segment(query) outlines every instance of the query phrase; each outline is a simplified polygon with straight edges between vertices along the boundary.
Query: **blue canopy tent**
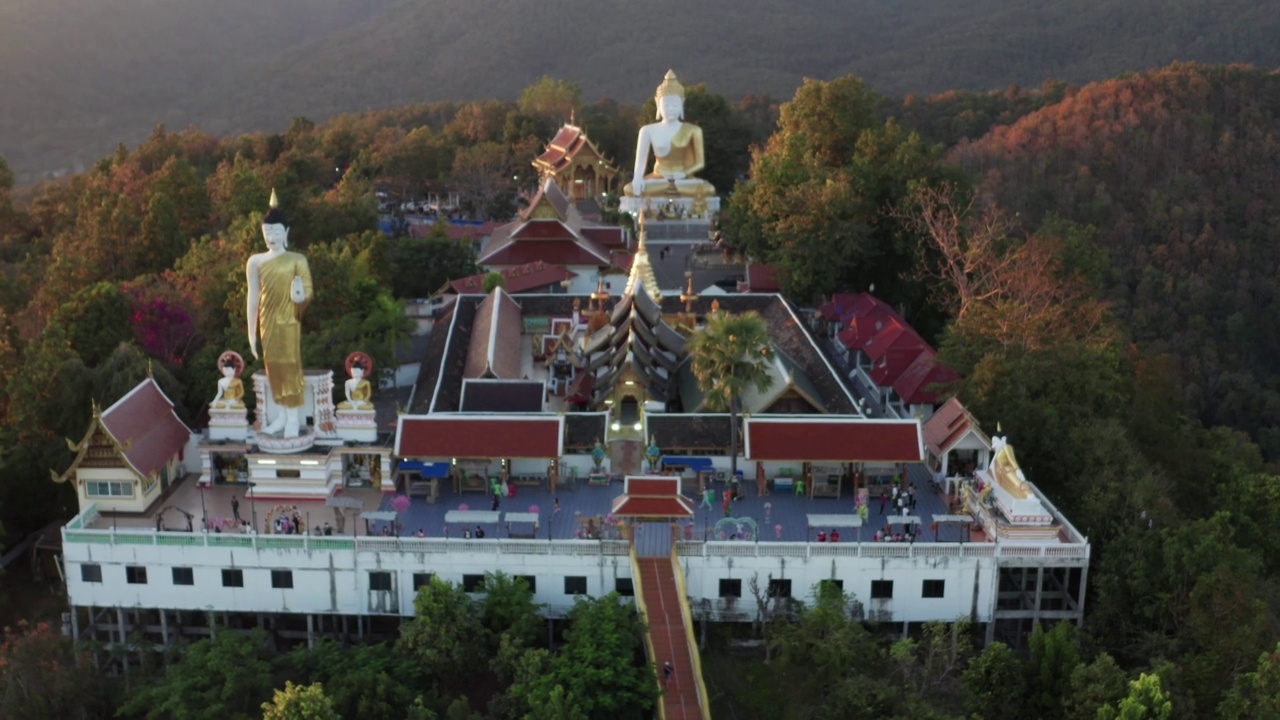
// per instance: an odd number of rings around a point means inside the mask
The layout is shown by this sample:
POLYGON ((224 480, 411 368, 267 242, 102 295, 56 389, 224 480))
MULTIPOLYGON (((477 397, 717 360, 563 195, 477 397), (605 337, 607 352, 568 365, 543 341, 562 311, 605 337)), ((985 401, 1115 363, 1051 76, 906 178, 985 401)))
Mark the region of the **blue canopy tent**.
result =
POLYGON ((696 472, 713 471, 714 467, 710 458, 706 457, 680 456, 663 456, 662 463, 665 468, 686 467, 696 472))
POLYGON ((445 478, 449 476, 450 468, 450 463, 446 462, 439 462, 431 463, 419 461, 407 460, 399 462, 398 471, 405 472, 417 472, 421 478, 445 478))

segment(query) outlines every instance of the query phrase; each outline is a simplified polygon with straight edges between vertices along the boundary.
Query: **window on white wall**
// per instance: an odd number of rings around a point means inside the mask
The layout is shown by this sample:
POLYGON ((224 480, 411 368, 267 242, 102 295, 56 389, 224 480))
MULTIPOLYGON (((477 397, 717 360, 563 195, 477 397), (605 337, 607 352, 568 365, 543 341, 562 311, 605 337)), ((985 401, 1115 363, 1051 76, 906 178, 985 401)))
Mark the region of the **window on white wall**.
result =
POLYGON ((189 567, 173 567, 172 571, 173 585, 180 585, 190 586, 194 585, 194 580, 193 569, 189 567))
POLYGON ((86 495, 89 497, 133 497, 133 483, 128 481, 86 481, 86 495))
POLYGON ((271 570, 271 577, 272 587, 275 589, 293 589, 293 582, 292 571, 288 570, 271 570))
POLYGON ((922 598, 943 598, 945 593, 945 580, 923 580, 922 587, 922 598))
POLYGON ((81 564, 81 578, 83 582, 90 583, 102 583, 102 572, 101 565, 95 564, 81 564))
POLYGON ((147 584, 147 576, 146 567, 140 566, 126 566, 126 580, 128 584, 147 584))

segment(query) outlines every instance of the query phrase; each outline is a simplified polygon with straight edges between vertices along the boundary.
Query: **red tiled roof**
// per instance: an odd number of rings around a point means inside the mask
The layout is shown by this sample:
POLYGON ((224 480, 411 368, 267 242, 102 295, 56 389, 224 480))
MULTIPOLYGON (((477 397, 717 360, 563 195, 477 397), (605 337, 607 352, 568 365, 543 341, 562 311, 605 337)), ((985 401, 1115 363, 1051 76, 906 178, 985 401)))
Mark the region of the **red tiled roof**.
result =
POLYGON ((834 295, 830 301, 822 305, 819 309, 820 313, 828 320, 842 320, 851 316, 864 314, 877 310, 886 310, 895 315, 891 308, 878 299, 868 293, 842 293, 834 295))
POLYGON ((610 226, 589 226, 578 229, 581 235, 594 242, 606 249, 622 249, 626 247, 626 234, 622 228, 610 226))
POLYGON ((614 515, 630 517, 691 517, 694 513, 694 506, 692 500, 680 494, 680 478, 676 476, 629 476, 625 478, 624 494, 614 499, 612 509, 614 515))
POLYGON ((191 431, 174 413, 172 404, 152 378, 148 378, 101 414, 102 424, 116 441, 126 447, 125 457, 137 472, 146 477, 157 471, 172 458, 180 454, 191 437, 191 431))
POLYGON ((746 455, 750 460, 896 462, 919 462, 923 459, 920 424, 914 421, 848 419, 832 420, 800 420, 749 418, 746 422, 746 455))
POLYGON ((845 346, 851 348, 861 348, 865 343, 891 324, 899 321, 896 313, 883 304, 870 309, 866 312, 849 317, 844 321, 847 327, 839 333, 838 337, 845 346))
POLYGON ((542 261, 548 264, 566 266, 607 266, 609 262, 607 253, 594 252, 586 248, 581 241, 563 240, 538 240, 540 241, 509 242, 491 252, 476 262, 486 267, 520 265, 532 262, 542 261))
MULTIPOLYGON (((559 266, 548 264, 542 261, 498 269, 505 277, 504 289, 509 293, 516 294, 549 286, 577 276, 578 274, 559 266)), ((482 273, 450 281, 448 286, 451 291, 458 294, 475 294, 483 292, 483 281, 486 274, 482 273)))
POLYGON ((908 326, 896 321, 863 344, 863 350, 873 362, 870 374, 872 380, 881 387, 891 386, 921 355, 933 353, 932 349, 908 326))
POLYGON ((953 398, 943 404, 923 426, 925 440, 931 452, 939 457, 950 450, 966 433, 973 431, 983 443, 990 447, 990 441, 982 432, 976 420, 960 402, 957 398, 953 398))
POLYGON ((929 388, 938 385, 953 382, 961 377, 957 373, 936 361, 936 353, 930 351, 919 356, 892 384, 894 390, 908 405, 937 403, 938 392, 929 388))
POLYGON ((570 158, 584 145, 584 137, 580 128, 565 124, 557 133, 546 150, 536 159, 535 164, 540 164, 552 169, 557 170, 565 166, 570 158))
POLYGON ((777 278, 777 270, 773 266, 753 263, 748 265, 747 274, 747 292, 762 293, 781 292, 781 286, 777 278))
POLYGON ((623 495, 615 498, 612 511, 615 516, 636 517, 657 517, 661 518, 676 517, 693 517, 694 509, 692 501, 687 498, 677 497, 640 497, 623 495))
POLYGON ((418 458, 557 458, 563 455, 563 417, 526 416, 514 417, 431 415, 427 416, 400 416, 397 430, 396 453, 399 457, 418 458))

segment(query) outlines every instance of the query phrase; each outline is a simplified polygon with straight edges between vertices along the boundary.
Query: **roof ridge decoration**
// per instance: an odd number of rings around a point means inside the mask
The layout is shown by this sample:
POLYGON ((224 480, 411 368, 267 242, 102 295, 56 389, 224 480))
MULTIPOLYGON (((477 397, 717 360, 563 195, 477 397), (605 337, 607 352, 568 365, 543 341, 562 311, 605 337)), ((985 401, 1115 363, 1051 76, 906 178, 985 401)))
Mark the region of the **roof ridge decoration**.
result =
POLYGON ((651 299, 656 302, 661 300, 662 295, 652 267, 650 263, 646 244, 647 236, 645 217, 645 212, 643 208, 638 214, 638 244, 624 294, 633 295, 638 287, 643 287, 651 299))

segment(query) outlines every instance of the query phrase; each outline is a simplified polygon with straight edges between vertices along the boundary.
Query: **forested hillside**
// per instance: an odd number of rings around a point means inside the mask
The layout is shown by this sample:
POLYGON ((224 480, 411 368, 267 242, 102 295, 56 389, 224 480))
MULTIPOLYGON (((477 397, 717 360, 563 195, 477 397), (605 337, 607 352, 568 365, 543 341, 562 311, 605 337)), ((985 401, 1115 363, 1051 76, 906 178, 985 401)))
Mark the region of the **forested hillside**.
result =
POLYGON ((788 97, 803 77, 826 79, 857 73, 880 91, 897 95, 1040 84, 1050 76, 1077 84, 1182 60, 1280 65, 1280 16, 1273 3, 1253 0, 1068 0, 1050 3, 1012 3, 1002 0, 944 3, 931 0, 801 0, 779 4, 760 0, 628 3, 575 0, 494 5, 463 0, 337 0, 254 3, 243 0, 127 0, 107 4, 85 0, 11 0, 0 6, 0 150, 24 181, 53 169, 86 167, 120 141, 136 145, 158 121, 176 128, 193 123, 211 132, 282 131, 295 115, 324 119, 337 113, 443 100, 514 99, 519 90, 544 74, 580 83, 590 101, 608 96, 625 103, 643 103, 668 66, 734 101, 750 93, 788 97))
POLYGON ((1280 75, 1240 68, 1175 65, 1162 70, 1091 85, 1060 102, 955 150, 952 156, 1008 211, 1021 213, 1024 226, 1033 230, 1065 220, 1090 228, 1088 271, 1144 353, 1172 355, 1178 365, 1181 396, 1205 423, 1248 429, 1271 459, 1280 458, 1280 264, 1280 213, 1276 212, 1280 160, 1280 75))
MULTIPOLYGON (((729 198, 722 228, 731 247, 778 266, 790 297, 802 306, 842 290, 875 288, 939 346, 940 358, 964 377, 953 389, 986 427, 1003 425, 1028 475, 1091 541, 1087 622, 1029 635, 1024 652, 998 644, 977 653, 963 624, 929 626, 921 637, 898 640, 848 617, 849 597, 813 598, 798 618, 758 630, 774 660, 722 685, 733 701, 776 717, 1268 718, 1280 702, 1276 639, 1280 619, 1280 478, 1276 474, 1278 197, 1280 78, 1263 70, 1180 64, 1078 88, 1050 82, 1033 91, 953 92, 894 101, 858 77, 805 81, 780 108, 757 96, 736 105, 704 87, 690 87, 686 115, 705 128, 717 186, 746 175, 729 198)), ((391 238, 375 230, 375 187, 403 194, 454 188, 475 217, 509 218, 529 180, 528 161, 571 110, 606 152, 625 164, 643 112, 636 104, 584 103, 582 87, 544 77, 511 101, 422 104, 313 122, 297 116, 285 132, 222 137, 158 127, 138 148, 120 148, 84 173, 33 189, 30 202, 12 202, 12 176, 0 162, 0 439, 3 447, 0 523, 19 535, 71 514, 74 496, 47 476, 69 462, 64 438, 82 433, 92 400, 106 406, 151 372, 195 425, 213 390, 215 356, 227 347, 245 354, 243 262, 260 245, 259 222, 272 186, 293 223, 290 240, 310 258, 317 296, 304 318, 308 362, 336 368, 352 347, 365 347, 383 368, 405 327, 401 302, 475 269, 468 247, 444 238, 391 238)), ((414 687, 427 688, 438 716, 475 717, 453 680, 460 667, 428 646, 416 649, 438 665, 408 680, 377 670, 358 688, 340 683, 357 670, 330 656, 307 673, 288 663, 225 683, 219 703, 249 717, 270 682, 324 680, 336 703, 371 717, 401 718, 414 687)), ((118 707, 87 675, 82 696, 65 690, 73 656, 47 632, 20 630, 0 645, 0 699, 21 681, 64 718, 84 706, 118 707)), ((138 683, 123 715, 143 716, 165 698, 200 708, 206 684, 237 664, 199 665, 231 644, 267 663, 261 642, 196 644, 179 671, 138 683)), ((546 717, 568 717, 573 698, 553 698, 546 667, 579 678, 578 667, 534 649, 514 666, 497 630, 485 636, 500 658, 477 676, 497 687, 536 689, 546 717)), ((529 697, 502 694, 488 717, 523 717, 529 697)), ((404 644, 368 649, 362 669, 392 662, 404 644)), ((472 625, 476 606, 442 603, 472 625)), ((143 668, 160 660, 139 648, 143 668)))

